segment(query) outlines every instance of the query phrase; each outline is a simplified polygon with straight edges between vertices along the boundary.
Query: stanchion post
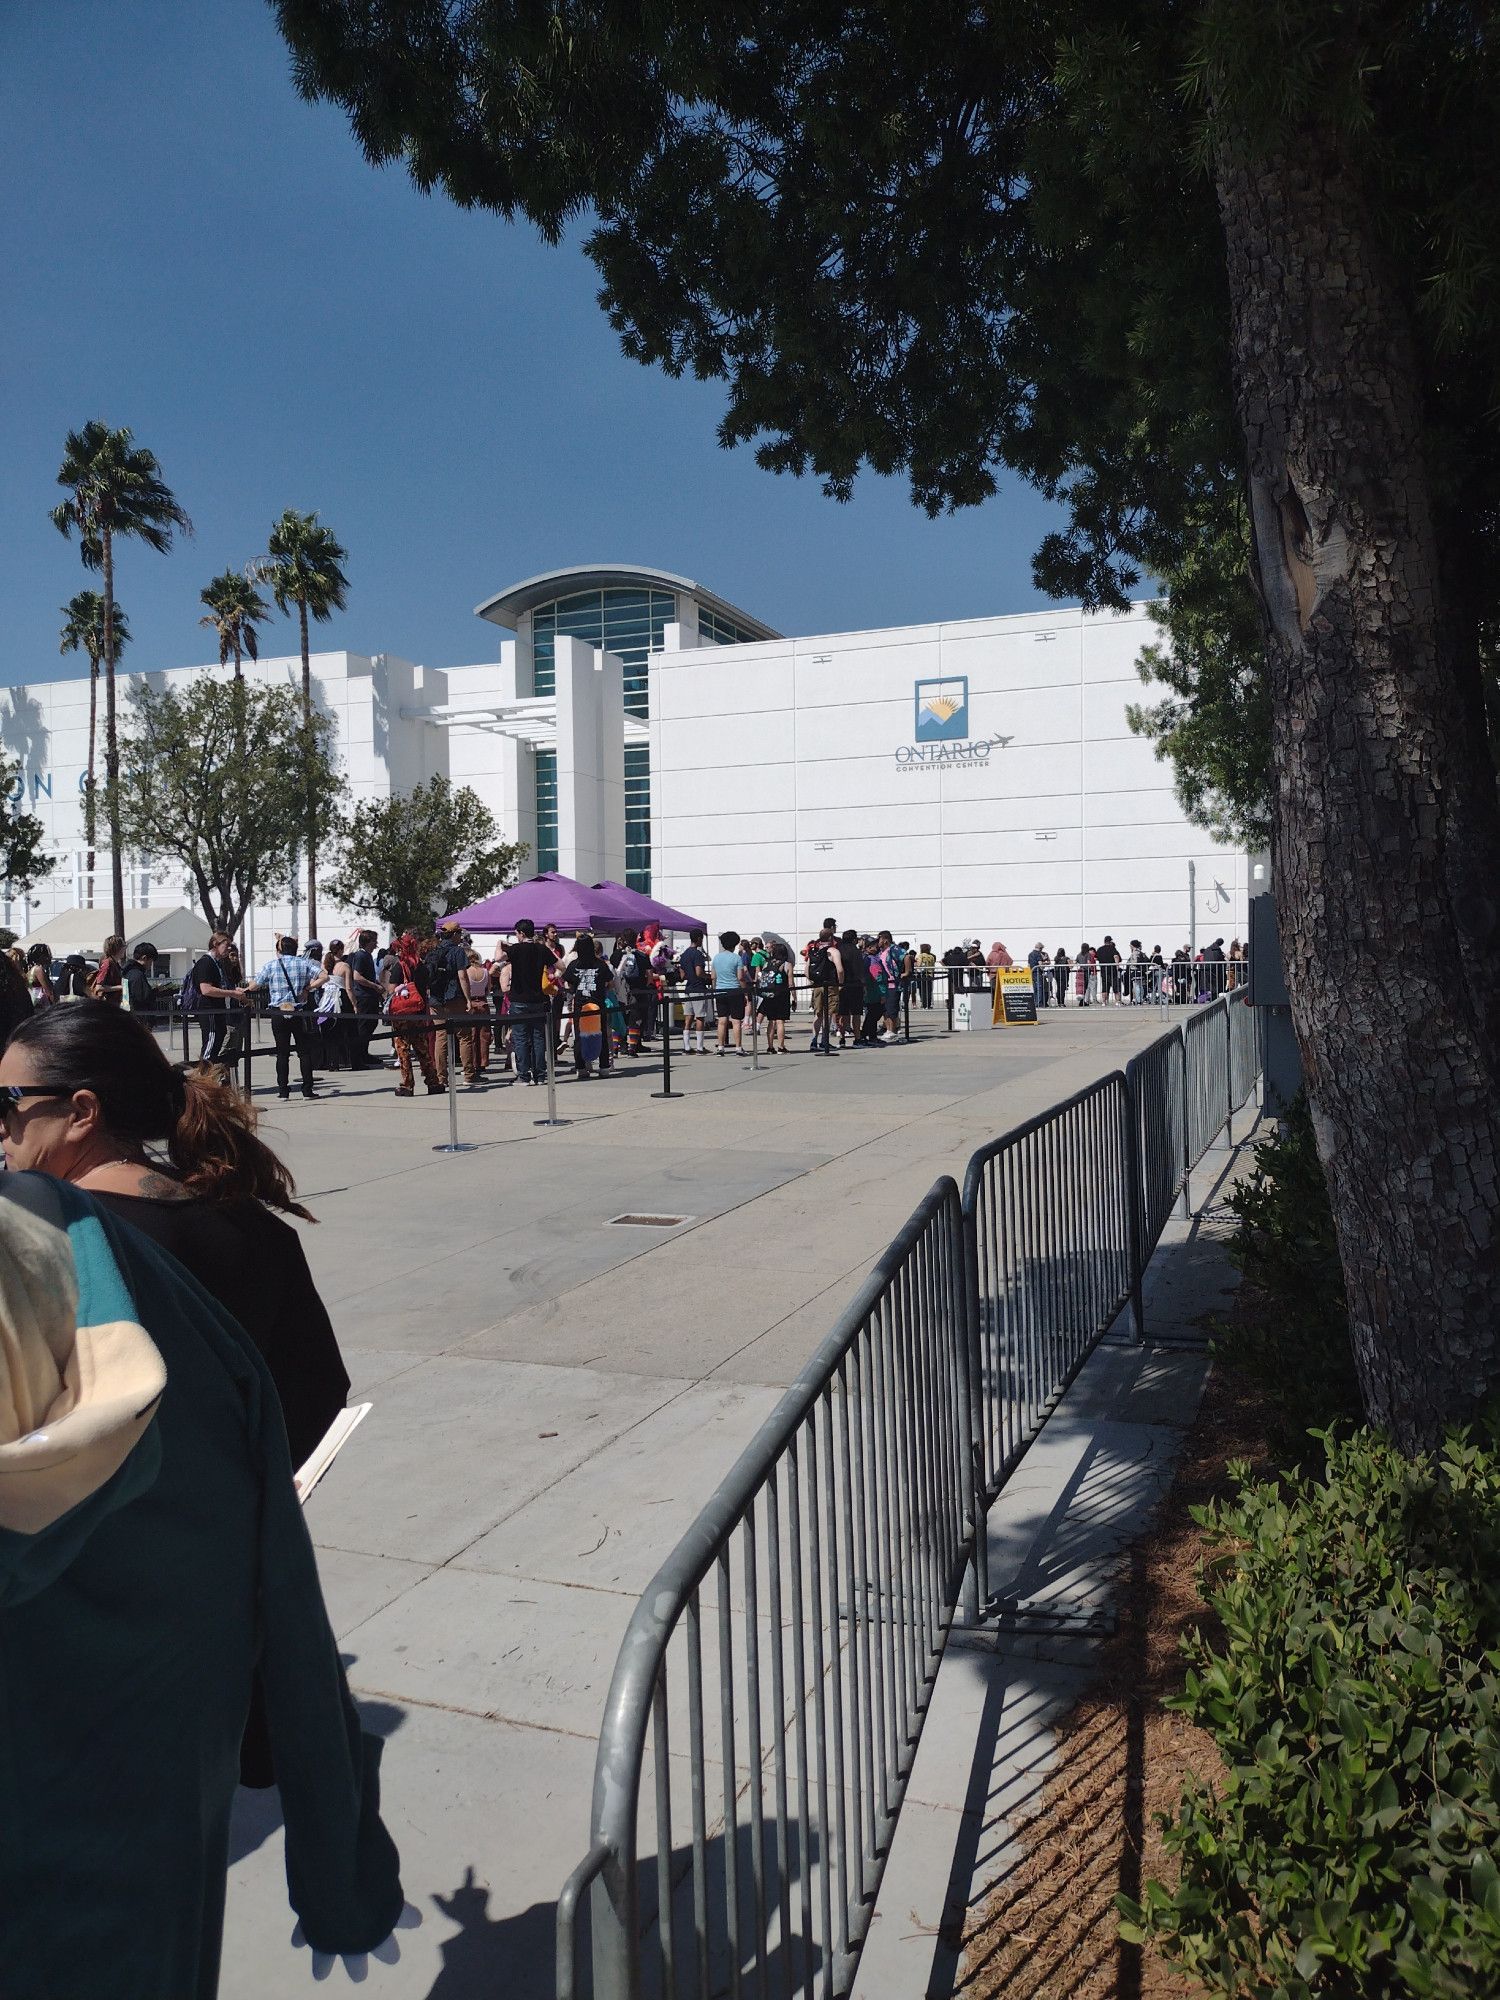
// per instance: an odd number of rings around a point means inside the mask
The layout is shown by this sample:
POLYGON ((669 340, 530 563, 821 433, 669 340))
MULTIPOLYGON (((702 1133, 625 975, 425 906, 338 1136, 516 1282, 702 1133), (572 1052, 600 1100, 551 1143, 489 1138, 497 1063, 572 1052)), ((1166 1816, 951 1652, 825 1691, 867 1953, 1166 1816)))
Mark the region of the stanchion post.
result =
POLYGON ((669 990, 664 1001, 662 1028, 663 1061, 662 1068, 662 1090, 650 1094, 653 1098, 664 1099, 678 1098, 684 1094, 673 1091, 671 1084, 671 1045, 672 1041, 671 998, 669 990))
MULTIPOLYGON (((546 1051, 547 1055, 546 1078, 548 1113, 546 1118, 532 1121, 539 1127, 559 1127, 572 1123, 558 1118, 556 1114, 556 1066, 557 1020, 556 1011, 548 1007, 546 1051)), ((579 1046, 581 1019, 575 998, 574 1037, 575 1054, 579 1046)), ((600 1011, 605 1043, 608 1035, 607 1017, 601 1000, 600 1011)))
POLYGON ((752 1069, 755 1073, 760 1071, 758 1026, 759 1022, 759 996, 752 987, 748 995, 751 1017, 752 1041, 752 1069))
POLYGON ((954 967, 945 967, 946 983, 945 1008, 946 1012, 946 1032, 953 1033, 954 1021, 954 998, 953 985, 954 967))
POLYGON ((449 1126, 448 1144, 436 1146, 432 1149, 448 1155, 476 1149, 472 1143, 461 1143, 458 1136, 458 1121, 456 1083, 456 1074, 459 1063, 458 1040, 458 1024, 446 1018, 440 1025, 446 1039, 446 1061, 449 1126))
POLYGON ((903 1013, 904 1019, 904 1040, 908 1045, 911 1040, 910 1017, 910 979, 903 974, 902 987, 903 1013))
POLYGON ((248 1100, 252 1097, 252 1026, 254 1017, 248 1006, 244 1006, 242 1014, 242 1044, 241 1065, 243 1073, 243 1093, 248 1100))

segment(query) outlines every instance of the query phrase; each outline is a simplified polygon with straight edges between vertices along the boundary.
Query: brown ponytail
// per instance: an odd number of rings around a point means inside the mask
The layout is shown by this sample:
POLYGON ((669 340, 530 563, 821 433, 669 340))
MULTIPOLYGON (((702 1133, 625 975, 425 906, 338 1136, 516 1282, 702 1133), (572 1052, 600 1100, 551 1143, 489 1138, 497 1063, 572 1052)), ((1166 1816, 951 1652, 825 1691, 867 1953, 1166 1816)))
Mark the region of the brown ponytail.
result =
POLYGON ((219 1069, 204 1066, 187 1073, 182 1080, 182 1109, 167 1139, 167 1153, 185 1188, 199 1198, 213 1202, 247 1198, 309 1221, 316 1220, 295 1198, 295 1183, 289 1169, 257 1135, 258 1113, 219 1069))

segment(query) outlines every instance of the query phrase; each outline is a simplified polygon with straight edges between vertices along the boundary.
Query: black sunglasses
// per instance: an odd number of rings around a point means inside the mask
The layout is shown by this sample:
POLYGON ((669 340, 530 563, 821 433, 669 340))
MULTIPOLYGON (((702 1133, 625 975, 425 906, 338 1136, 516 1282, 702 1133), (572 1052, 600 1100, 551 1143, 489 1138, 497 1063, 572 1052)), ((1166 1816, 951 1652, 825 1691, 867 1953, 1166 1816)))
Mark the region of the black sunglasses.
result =
POLYGON ((22 1100, 28 1097, 70 1097, 75 1093, 68 1087, 35 1087, 10 1085, 0 1087, 0 1116, 19 1108, 22 1100))

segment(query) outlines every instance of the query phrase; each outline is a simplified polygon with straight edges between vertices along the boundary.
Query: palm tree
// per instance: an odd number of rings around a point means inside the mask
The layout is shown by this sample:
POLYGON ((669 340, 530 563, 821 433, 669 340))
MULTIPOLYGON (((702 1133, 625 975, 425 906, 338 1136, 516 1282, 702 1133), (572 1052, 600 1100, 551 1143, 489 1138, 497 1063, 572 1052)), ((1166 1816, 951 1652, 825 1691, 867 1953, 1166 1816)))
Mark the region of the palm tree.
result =
MULTIPOLYGON (((269 583, 278 609, 286 616, 295 603, 299 617, 304 729, 310 737, 312 725, 309 631, 309 619, 324 622, 345 608, 348 583, 342 566, 348 555, 330 529, 320 523, 316 512, 304 514, 288 508, 271 528, 267 556, 253 567, 258 578, 269 583)), ((308 883, 307 934, 317 935, 314 800, 308 799, 308 883)))
POLYGON ((214 578, 199 595, 210 614, 200 619, 200 625, 213 628, 217 634, 221 667, 233 659, 236 682, 242 680, 242 659, 247 656, 253 663, 258 657, 257 627, 269 618, 269 608, 248 576, 238 571, 227 570, 214 578))
MULTIPOLYGON (((93 908, 96 829, 96 756, 98 679, 105 654, 105 600, 98 592, 84 591, 78 593, 62 608, 65 622, 60 635, 60 654, 84 650, 90 663, 90 691, 88 753, 84 800, 85 835, 87 844, 86 883, 88 907, 93 908)), ((116 659, 131 639, 126 616, 116 603, 111 614, 113 641, 116 659)))
POLYGON ((79 432, 68 432, 57 483, 69 490, 69 498, 51 511, 50 519, 66 538, 77 528, 84 567, 103 571, 103 660, 106 688, 106 806, 111 847, 112 921, 116 934, 125 930, 123 864, 119 824, 119 767, 115 675, 117 652, 113 574, 114 541, 117 536, 135 537, 160 553, 171 549, 174 531, 191 534, 193 525, 160 476, 159 464, 151 452, 134 444, 130 429, 110 430, 104 423, 90 420, 79 432))

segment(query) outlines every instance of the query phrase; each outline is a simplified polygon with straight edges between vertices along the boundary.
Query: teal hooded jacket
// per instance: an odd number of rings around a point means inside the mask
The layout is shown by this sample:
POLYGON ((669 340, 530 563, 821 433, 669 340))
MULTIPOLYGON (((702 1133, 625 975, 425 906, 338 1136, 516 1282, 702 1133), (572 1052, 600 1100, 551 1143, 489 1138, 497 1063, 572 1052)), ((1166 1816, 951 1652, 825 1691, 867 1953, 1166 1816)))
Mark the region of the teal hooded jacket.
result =
POLYGON ((390 1934, 403 1903, 396 1850, 379 1817, 379 1742, 361 1731, 329 1626, 273 1384, 247 1336, 175 1261, 71 1186, 32 1174, 0 1176, 0 1991, 9 2000, 212 2000, 218 1985, 231 1807, 253 1670, 260 1668, 282 1803, 289 1895, 310 1945, 325 1952, 367 1952, 390 1934))

